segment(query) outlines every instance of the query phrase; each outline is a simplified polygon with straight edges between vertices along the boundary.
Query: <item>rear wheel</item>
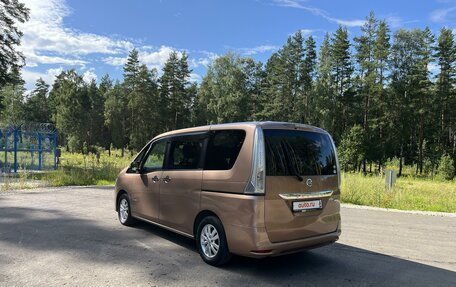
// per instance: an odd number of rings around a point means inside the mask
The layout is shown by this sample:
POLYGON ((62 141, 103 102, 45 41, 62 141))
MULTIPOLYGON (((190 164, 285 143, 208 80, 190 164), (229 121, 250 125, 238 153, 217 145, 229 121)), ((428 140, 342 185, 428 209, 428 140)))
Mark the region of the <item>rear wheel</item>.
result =
POLYGON ((227 243, 223 226, 221 222, 217 217, 213 216, 208 216, 203 219, 200 223, 197 230, 197 247, 201 257, 207 263, 214 266, 218 266, 222 265, 226 263, 231 259, 231 255, 229 251, 227 243))
POLYGON ((120 196, 118 203, 118 216, 120 223, 127 226, 131 226, 135 221, 131 214, 131 210, 130 201, 128 195, 125 193, 120 196))

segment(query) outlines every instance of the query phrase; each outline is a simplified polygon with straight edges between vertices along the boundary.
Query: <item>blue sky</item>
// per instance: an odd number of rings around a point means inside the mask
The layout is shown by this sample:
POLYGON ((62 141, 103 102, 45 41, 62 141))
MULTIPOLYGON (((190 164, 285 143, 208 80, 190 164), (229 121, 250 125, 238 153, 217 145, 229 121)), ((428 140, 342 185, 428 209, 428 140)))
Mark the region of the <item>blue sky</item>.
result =
POLYGON ((423 28, 428 25, 435 34, 442 27, 456 28, 456 0, 411 1, 391 0, 376 1, 282 0, 181 1, 163 0, 94 0, 90 1, 72 0, 22 0, 31 10, 31 20, 20 26, 24 34, 20 48, 26 57, 26 65, 22 72, 27 89, 32 89, 37 78, 41 77, 51 85, 58 72, 74 67, 88 81, 94 78, 99 80, 107 72, 114 78, 121 78, 123 64, 129 51, 135 47, 140 51, 140 60, 150 67, 160 70, 172 50, 187 51, 192 71, 191 80, 200 81, 210 63, 218 56, 231 51, 263 61, 284 44, 288 36, 300 29, 306 35, 313 35, 320 44, 324 34, 334 32, 340 24, 348 27, 351 37, 357 35, 365 18, 372 9, 378 18, 387 20, 393 32, 401 28, 423 28))

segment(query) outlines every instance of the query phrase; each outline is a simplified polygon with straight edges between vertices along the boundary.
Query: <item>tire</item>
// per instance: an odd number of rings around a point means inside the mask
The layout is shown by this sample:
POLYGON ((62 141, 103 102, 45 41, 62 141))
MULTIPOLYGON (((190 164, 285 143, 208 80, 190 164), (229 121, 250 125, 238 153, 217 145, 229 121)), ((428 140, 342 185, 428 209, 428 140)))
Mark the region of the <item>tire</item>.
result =
POLYGON ((136 220, 132 217, 131 212, 131 208, 130 201, 128 195, 125 193, 119 197, 117 211, 118 209, 118 218, 121 224, 126 226, 130 226, 134 224, 136 220))
POLYGON ((198 226, 196 241, 198 250, 202 259, 207 263, 214 266, 220 266, 227 263, 231 258, 231 254, 229 250, 223 226, 221 222, 217 217, 213 216, 209 216, 202 219, 198 226))

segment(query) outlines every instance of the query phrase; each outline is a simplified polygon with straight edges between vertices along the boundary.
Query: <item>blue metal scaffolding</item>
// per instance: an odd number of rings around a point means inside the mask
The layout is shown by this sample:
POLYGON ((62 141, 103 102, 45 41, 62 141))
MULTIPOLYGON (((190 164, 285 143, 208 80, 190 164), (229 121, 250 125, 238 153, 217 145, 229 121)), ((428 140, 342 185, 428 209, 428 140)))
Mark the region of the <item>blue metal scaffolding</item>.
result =
POLYGON ((2 171, 7 173, 12 172, 16 172, 21 169, 24 170, 35 170, 56 169, 57 165, 57 131, 52 124, 30 123, 16 125, 7 125, 0 129, 0 154, 4 154, 2 158, 0 155, 0 167, 2 171))

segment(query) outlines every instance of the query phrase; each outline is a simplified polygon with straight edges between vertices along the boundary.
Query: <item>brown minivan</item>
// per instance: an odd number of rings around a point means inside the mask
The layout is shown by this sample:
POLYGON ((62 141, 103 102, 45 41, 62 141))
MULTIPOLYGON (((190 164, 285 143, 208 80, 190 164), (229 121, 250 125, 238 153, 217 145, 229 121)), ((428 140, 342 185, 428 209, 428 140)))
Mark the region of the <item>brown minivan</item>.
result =
POLYGON ((115 204, 120 222, 125 225, 130 225, 137 219, 152 223, 185 236, 196 239, 198 250, 203 260, 212 265, 220 265, 227 262, 233 254, 252 257, 263 257, 280 255, 333 243, 339 238, 341 231, 340 202, 340 173, 335 147, 331 136, 323 129, 301 124, 275 122, 247 122, 204 126, 167 132, 152 139, 139 153, 130 165, 119 174, 115 189, 115 204))

